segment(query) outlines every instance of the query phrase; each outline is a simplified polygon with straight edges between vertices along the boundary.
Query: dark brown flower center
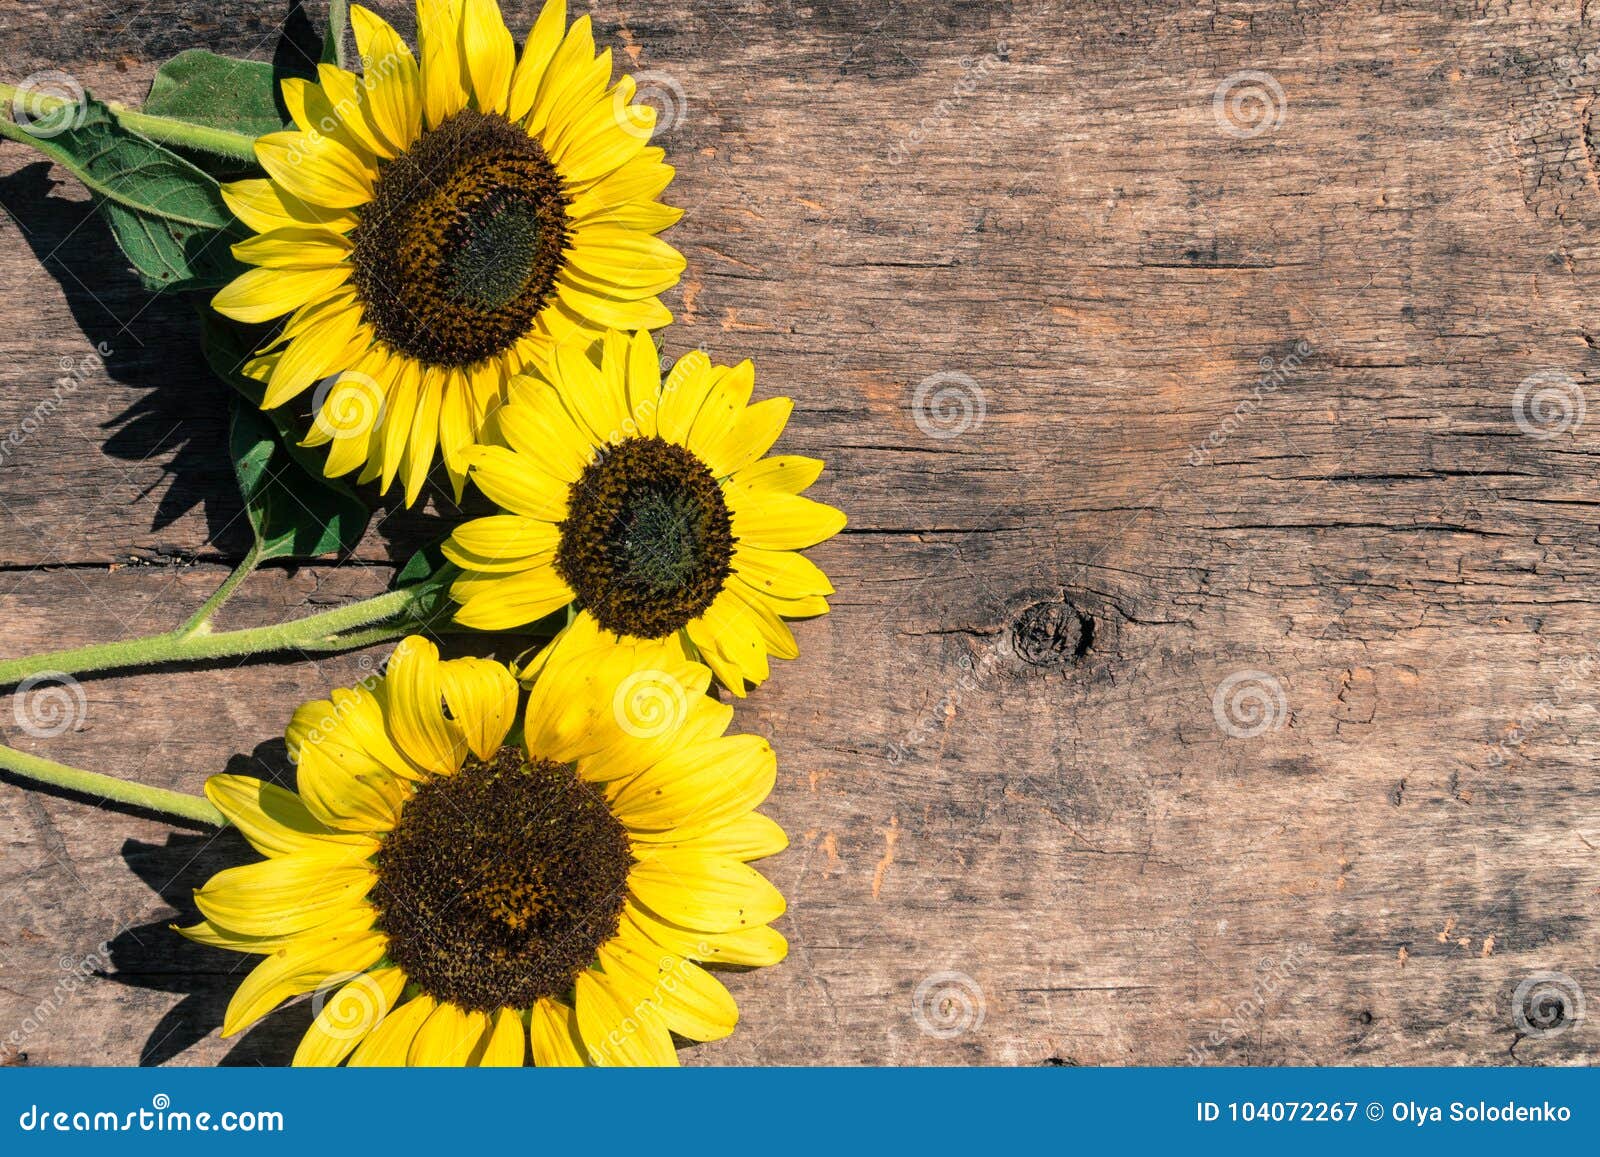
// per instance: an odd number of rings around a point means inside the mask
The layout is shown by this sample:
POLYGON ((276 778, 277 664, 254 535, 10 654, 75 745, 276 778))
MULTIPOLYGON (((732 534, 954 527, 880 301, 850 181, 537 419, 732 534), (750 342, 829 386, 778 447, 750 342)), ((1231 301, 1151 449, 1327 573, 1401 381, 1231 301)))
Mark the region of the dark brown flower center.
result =
POLYGON ((703 613, 719 594, 731 570, 733 544, 730 515, 721 490, 709 469, 689 450, 656 437, 624 440, 590 465, 570 489, 568 518, 561 524, 556 570, 604 629, 647 639, 664 637, 703 613))
POLYGON ((374 196, 353 231, 352 280, 366 317, 381 340, 402 353, 432 366, 461 367, 504 352, 529 331, 536 317, 551 299, 567 243, 566 199, 560 178, 538 141, 502 117, 464 109, 420 137, 402 156, 381 163, 374 196))
POLYGON ((378 882, 371 896, 379 911, 377 927, 389 937, 389 957, 428 995, 469 1010, 526 1008, 541 997, 566 995, 579 971, 594 961, 597 948, 617 933, 632 856, 627 834, 597 789, 578 778, 570 766, 546 761, 527 762, 521 750, 506 746, 488 763, 470 759, 457 774, 430 780, 419 787, 377 855, 378 882))

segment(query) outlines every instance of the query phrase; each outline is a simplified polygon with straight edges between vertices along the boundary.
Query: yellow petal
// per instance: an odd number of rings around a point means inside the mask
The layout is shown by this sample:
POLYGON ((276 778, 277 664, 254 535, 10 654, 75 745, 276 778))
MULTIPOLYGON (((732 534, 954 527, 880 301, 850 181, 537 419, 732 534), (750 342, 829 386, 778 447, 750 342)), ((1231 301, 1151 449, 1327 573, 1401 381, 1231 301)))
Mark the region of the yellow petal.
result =
POLYGON ((419 767, 434 774, 450 774, 459 769, 465 752, 465 745, 458 729, 445 719, 443 712, 443 691, 437 647, 424 637, 413 635, 406 638, 397 646, 388 664, 385 677, 386 717, 390 736, 397 748, 419 767))
POLYGON ((569 276, 579 284, 603 292, 630 289, 642 294, 661 292, 675 284, 686 266, 682 254, 660 238, 645 233, 608 226, 598 226, 575 231, 567 258, 570 265, 569 276))
POLYGON ((748 359, 729 369, 720 367, 713 371, 711 387, 695 419, 685 444, 694 453, 708 463, 719 476, 728 472, 717 468, 707 451, 723 449, 732 436, 738 420, 748 403, 754 383, 754 367, 748 359))
POLYGON ((798 645, 791 631, 779 616, 792 605, 791 601, 779 599, 755 590, 742 579, 737 578, 727 584, 726 592, 737 598, 744 609, 746 621, 754 627, 762 646, 769 655, 786 660, 796 658, 799 653, 798 645))
POLYGON ((400 476, 405 484, 405 502, 408 507, 414 505, 420 495, 433 459, 438 437, 438 419, 448 371, 429 367, 423 373, 411 430, 400 467, 400 476))
POLYGON ((551 998, 541 998, 531 1009, 529 1032, 532 1055, 536 1065, 543 1067, 584 1067, 586 1061, 573 1009, 551 998))
POLYGON ((556 350, 557 384, 569 413, 595 446, 604 445, 621 438, 621 427, 626 416, 621 392, 620 367, 607 366, 605 372, 594 364, 585 352, 569 346, 556 350))
POLYGON ((788 837, 780 825, 762 813, 750 812, 722 826, 670 846, 687 851, 725 855, 744 862, 762 858, 779 853, 789 846, 788 837))
POLYGON ((330 267, 300 270, 250 269, 236 278, 216 294, 212 302, 214 309, 231 319, 249 324, 260 324, 295 310, 336 290, 349 279, 353 268, 348 262, 330 267))
POLYGON ((422 371, 419 363, 407 357, 398 357, 395 362, 397 372, 388 394, 383 421, 380 431, 382 464, 381 473, 381 489, 386 492, 392 483, 405 456, 421 391, 422 371))
POLYGON ((297 330, 271 374, 262 402, 262 408, 273 409, 296 397, 316 381, 348 368, 350 350, 360 331, 361 315, 350 299, 328 298, 325 307, 319 306, 315 317, 297 330))
POLYGON ((511 1009, 502 1009, 490 1015, 490 1023, 468 1063, 480 1067, 521 1067, 525 1061, 528 1038, 520 1014, 511 1009))
POLYGON ((325 825, 312 814, 298 795, 281 787, 251 776, 220 774, 208 778, 205 790, 207 797, 258 851, 270 856, 281 856, 296 852, 329 849, 342 845, 377 845, 364 835, 341 833, 325 825))
POLYGON ((519 696, 518 684, 503 664, 484 659, 467 657, 439 664, 439 674, 445 700, 456 725, 464 735, 468 746, 480 760, 489 761, 498 751, 516 721, 519 696))
POLYGON ((737 1004, 722 983, 687 958, 663 952, 641 935, 624 932, 599 949, 599 959, 606 973, 621 980, 635 1002, 647 1001, 658 1010, 669 1031, 694 1041, 711 1041, 725 1038, 733 1032, 739 1019, 737 1004))
POLYGON ((524 119, 533 105, 542 78, 566 31, 566 0, 548 0, 527 37, 520 57, 510 82, 507 115, 514 122, 524 119))
POLYGON ((780 397, 767 399, 743 409, 730 429, 719 438, 702 443, 698 451, 718 477, 728 476, 760 459, 773 445, 784 429, 793 409, 793 402, 787 398, 780 397))
POLYGON ((802 554, 789 550, 772 551, 741 543, 735 549, 732 563, 734 572, 754 590, 787 599, 816 595, 826 596, 834 593, 834 588, 824 572, 802 554))
POLYGON ((599 91, 610 71, 610 61, 607 53, 602 76, 596 60, 590 17, 583 14, 570 26, 540 79, 538 91, 524 123, 532 134, 540 134, 553 111, 564 99, 581 98, 599 91))
POLYGON ((416 140, 421 130, 422 90, 420 71, 413 54, 392 27, 376 14, 359 5, 351 5, 350 17, 363 67, 363 81, 368 94, 370 120, 391 147, 391 155, 396 155, 416 140))
POLYGON ((679 840, 721 826, 760 805, 770 793, 776 780, 776 758, 768 741, 757 735, 737 735, 718 738, 676 751, 636 777, 622 784, 611 797, 612 812, 640 839, 679 840))
POLYGON ((730 479, 730 485, 751 491, 773 491, 797 496, 815 482, 826 464, 821 460, 807 457, 790 455, 764 459, 735 471, 730 479))
POLYGON ((357 207, 371 201, 374 172, 356 154, 331 136, 285 131, 260 137, 254 142, 257 160, 278 185, 294 196, 313 204, 336 209, 357 207))
POLYGON ((647 204, 659 196, 669 185, 675 173, 673 167, 664 163, 664 150, 652 147, 645 149, 625 165, 593 184, 573 198, 568 208, 569 216, 575 221, 586 221, 590 216, 601 215, 621 207, 647 204))
POLYGON ((457 527, 441 549, 447 559, 465 570, 488 573, 511 574, 551 564, 560 539, 560 533, 555 523, 508 513, 472 520, 457 527))
POLYGON ((342 234, 353 228, 357 222, 356 214, 348 210, 311 205, 289 194, 271 181, 263 178, 254 178, 221 184, 221 194, 230 211, 254 232, 263 233, 282 228, 321 226, 342 234))
POLYGON ((662 851, 634 865, 629 874, 629 890, 645 906, 665 920, 687 928, 717 933, 769 923, 783 913, 786 903, 777 889, 754 869, 728 856, 684 851, 662 851))
POLYGON ((556 284, 557 295, 562 304, 594 328, 620 330, 643 330, 663 328, 673 320, 670 311, 655 296, 641 296, 641 291, 617 289, 615 295, 599 293, 574 285, 571 272, 563 271, 556 284))
POLYGON ((457 580, 451 587, 451 597, 461 604, 455 616, 458 623, 480 630, 505 630, 533 623, 573 601, 573 593, 552 565, 539 565, 534 569, 515 575, 495 575, 457 580))
POLYGON ((772 492, 756 492, 737 487, 725 487, 724 494, 731 508, 733 533, 738 542, 770 550, 797 550, 815 545, 837 534, 846 524, 846 515, 833 507, 802 497, 772 492))
POLYGON ((725 933, 707 933, 684 928, 665 921, 630 901, 625 904, 624 918, 662 948, 710 963, 742 967, 761 967, 779 963, 787 956, 787 943, 782 935, 767 925, 754 926, 725 933))
POLYGON ((499 446, 477 446, 467 452, 466 457, 471 477, 480 490, 501 509, 545 523, 558 523, 567 517, 570 484, 561 481, 541 468, 534 459, 499 446))
MULTIPOLYGON (((555 387, 524 378, 517 380, 517 400, 503 407, 497 415, 500 428, 512 450, 538 464, 563 483, 575 482, 593 458, 597 443, 579 426, 567 409, 555 387)), ((523 464, 523 468, 535 468, 529 464, 523 464)))
POLYGON ((409 1066, 460 1067, 466 1066, 488 1027, 488 1017, 482 1012, 464 1010, 446 1001, 438 1004, 412 1040, 407 1059, 409 1066))
POLYGON ((636 425, 635 433, 642 437, 653 437, 657 434, 656 415, 659 405, 661 386, 660 355, 651 334, 641 330, 633 335, 627 350, 626 387, 628 415, 636 425))
POLYGON ((683 355, 675 362, 663 385, 657 419, 659 436, 669 442, 680 445, 685 442, 696 415, 710 387, 712 366, 706 354, 697 349, 683 355))
POLYGON ((296 1050, 292 1063, 298 1067, 336 1067, 382 1020, 398 998, 406 982, 405 974, 397 967, 388 966, 357 974, 324 1001, 318 1009, 313 1021, 296 1050))
POLYGON ((460 0, 417 0, 417 35, 422 65, 423 103, 427 126, 436 129, 443 121, 467 105, 466 81, 461 72, 460 0))
POLYGON ((412 1043, 423 1024, 430 1017, 436 1006, 432 997, 421 994, 391 1010, 371 1033, 363 1040, 349 1060, 349 1067, 401 1067, 407 1064, 412 1043))
POLYGON ((385 832, 392 829, 410 791, 391 772, 364 756, 333 742, 304 744, 299 754, 297 785, 304 803, 321 822, 339 830, 365 832, 385 832))
POLYGON ((338 974, 362 971, 380 959, 386 949, 387 939, 380 933, 369 931, 348 931, 310 940, 306 944, 280 950, 262 960, 242 982, 230 1001, 225 1014, 222 1035, 232 1036, 264 1016, 284 1000, 314 990, 338 974))
POLYGON ((703 614, 684 628, 706 663, 710 666, 724 686, 738 696, 743 697, 746 682, 756 686, 765 680, 769 673, 766 650, 759 630, 744 603, 726 587, 703 614))
POLYGON ((515 44, 502 17, 496 0, 465 0, 462 37, 466 68, 471 80, 475 107, 483 112, 502 113, 506 110, 509 85, 515 62, 515 44))
POLYGON ((676 1053, 660 1012, 647 1001, 630 1000, 626 986, 615 977, 586 968, 575 981, 576 1017, 580 1037, 590 1058, 595 1064, 610 1066, 671 1066, 677 1063, 676 1053))
POLYGON ((362 150, 377 157, 394 157, 397 152, 378 128, 373 117, 368 87, 353 73, 329 63, 319 63, 318 77, 326 104, 343 129, 362 150))
POLYGON ((301 852, 226 869, 216 874, 194 894, 195 904, 207 921, 248 937, 285 936, 313 929, 356 908, 376 882, 376 872, 367 859, 377 847, 314 852, 301 852))

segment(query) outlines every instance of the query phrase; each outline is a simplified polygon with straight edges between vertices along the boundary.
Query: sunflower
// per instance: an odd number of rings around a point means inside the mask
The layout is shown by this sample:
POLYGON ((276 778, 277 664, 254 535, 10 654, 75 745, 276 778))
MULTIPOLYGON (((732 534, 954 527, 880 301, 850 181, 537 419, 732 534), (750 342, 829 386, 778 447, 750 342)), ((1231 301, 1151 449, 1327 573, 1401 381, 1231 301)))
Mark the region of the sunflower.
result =
POLYGON ((662 150, 648 146, 656 111, 633 103, 636 82, 624 75, 613 86, 610 49, 597 56, 588 15, 567 26, 565 0, 549 0, 518 56, 495 0, 417 0, 420 64, 389 24, 363 7, 350 9, 363 75, 321 63, 317 81, 285 79, 281 94, 297 128, 260 137, 255 154, 268 177, 225 184, 222 194, 235 215, 257 235, 233 247, 236 257, 253 267, 216 294, 214 308, 239 322, 260 323, 291 315, 244 371, 265 383, 263 408, 279 407, 319 382, 307 445, 331 445, 324 471, 332 478, 362 467, 361 482, 379 478, 385 492, 398 474, 413 504, 438 448, 459 498, 468 448, 515 373, 567 342, 586 343, 606 327, 658 328, 672 319, 657 295, 678 282, 683 256, 656 236, 682 214, 655 201, 673 177, 662 150))
POLYGON ((206 794, 267 860, 222 871, 195 893, 203 922, 182 931, 196 942, 263 956, 228 1003, 223 1035, 236 1034, 294 995, 314 992, 314 1018, 293 1059, 307 1065, 507 1065, 676 1063, 673 1036, 708 1041, 729 1035, 738 1017, 734 999, 702 963, 754 966, 779 962, 787 944, 768 924, 785 910, 782 895, 747 862, 782 850, 788 842, 779 825, 753 810, 774 786, 775 762, 770 745, 755 735, 724 735, 733 711, 705 694, 711 672, 691 662, 647 672, 630 670, 622 652, 562 644, 546 650, 529 694, 520 742, 509 744, 518 715, 519 685, 503 665, 477 658, 440 661, 435 646, 415 635, 399 644, 382 678, 301 707, 287 731, 299 793, 242 775, 216 775, 206 794))
POLYGON ((786 425, 793 403, 782 397, 749 404, 755 374, 750 362, 721 368, 698 350, 681 357, 663 382, 651 335, 611 332, 588 354, 572 346, 557 350, 549 379, 530 373, 512 381, 511 401, 497 412, 496 426, 505 446, 476 446, 466 453, 471 479, 504 513, 463 523, 442 548, 446 557, 466 573, 452 585, 459 623, 487 630, 517 628, 570 604, 580 609, 569 629, 625 640, 672 640, 682 654, 709 665, 723 685, 740 695, 769 674, 768 655, 794 659, 799 649, 784 619, 825 614, 833 588, 821 570, 798 552, 836 534, 846 523, 841 511, 800 496, 824 467, 820 460, 793 456, 763 458, 786 425))

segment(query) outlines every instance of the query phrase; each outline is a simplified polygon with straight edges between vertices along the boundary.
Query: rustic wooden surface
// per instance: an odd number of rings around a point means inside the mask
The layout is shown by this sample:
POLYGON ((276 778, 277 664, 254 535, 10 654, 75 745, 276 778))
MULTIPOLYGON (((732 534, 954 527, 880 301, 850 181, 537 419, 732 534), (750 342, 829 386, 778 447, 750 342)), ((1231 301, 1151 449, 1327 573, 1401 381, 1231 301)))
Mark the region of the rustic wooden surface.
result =
MULTIPOLYGON (((1599 563, 1600 441, 1599 358, 1599 11, 1584 3, 1117 3, 669 0, 593 8, 599 36, 682 105, 669 135, 688 266, 667 345, 757 360, 760 388, 797 399, 787 448, 829 459, 819 494, 851 512, 850 530, 815 553, 840 588, 833 615, 799 628, 804 653, 738 710, 742 725, 773 736, 783 763, 771 809, 795 844, 766 868, 790 898, 788 963, 730 979, 745 1018, 732 1040, 684 1053, 690 1063, 1584 1063, 1600 1056, 1596 1017, 1560 1035, 1527 1034, 1513 1018, 1513 991, 1536 972, 1563 972, 1600 1002, 1599 563), (1264 121, 1215 98, 1230 80, 1267 97, 1264 121)), ((68 360, 111 346, 64 407, 0 463, 0 606, 7 655, 161 629, 198 606, 242 546, 221 440, 225 400, 191 345, 191 303, 141 294, 72 183, 16 145, 0 145, 1 431, 21 426, 68 360)), ((184 943, 165 929, 208 873, 244 858, 243 845, 0 784, 0 1040, 26 1024, 10 1063, 282 1063, 307 1014, 290 1011, 234 1042, 215 1035, 240 960, 184 943)), ((375 654, 92 680, 76 730, 34 741, 0 711, 6 741, 64 760, 194 789, 217 769, 282 769, 281 727, 297 701, 358 676, 375 654)), ((278 7, 235 1, 39 5, 3 0, 0 39, 8 77, 60 68, 106 97, 138 98, 156 62, 189 45, 267 57, 278 7)), ((258 575, 226 615, 244 625, 371 592, 449 513, 385 518, 352 560, 258 575)))

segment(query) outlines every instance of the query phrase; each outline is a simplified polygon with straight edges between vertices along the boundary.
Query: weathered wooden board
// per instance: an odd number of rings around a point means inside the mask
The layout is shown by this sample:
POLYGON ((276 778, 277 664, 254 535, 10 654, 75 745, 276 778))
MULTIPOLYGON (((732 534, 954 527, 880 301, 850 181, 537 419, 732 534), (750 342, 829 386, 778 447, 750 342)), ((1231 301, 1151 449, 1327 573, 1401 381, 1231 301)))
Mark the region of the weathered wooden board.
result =
MULTIPOLYGON (((1559 971, 1600 1000, 1600 758, 1599 351, 1600 189, 1595 162, 1600 16, 1583 3, 950 3, 670 1, 593 7, 598 34, 678 108, 667 136, 687 217, 672 236, 690 259, 667 346, 757 359, 759 388, 797 398, 788 448, 829 458, 820 494, 851 512, 850 531, 815 553, 841 590, 832 616, 800 627, 803 653, 738 711, 741 724, 772 736, 784 762, 771 808, 795 846, 766 867, 790 898, 788 963, 731 979, 746 1021, 732 1040, 686 1052, 689 1061, 797 1063, 1578 1063, 1600 1058, 1594 1019, 1554 1036, 1518 1027, 1512 996, 1530 976, 1559 971)), ((220 446, 224 402, 189 343, 191 303, 141 295, 62 174, 10 144, 0 147, 0 252, 11 321, 0 334, 0 431, 21 426, 68 360, 111 346, 64 405, 0 463, 0 597, 8 654, 159 629, 198 605, 239 551, 238 507, 220 446)), ((165 929, 206 874, 243 857, 243 846, 0 784, 0 1041, 18 1028, 27 1063, 282 1063, 306 1014, 287 1013, 234 1043, 215 1036, 239 960, 182 943, 165 929)), ((282 772, 281 726, 297 701, 355 677, 377 654, 89 681, 79 729, 34 741, 0 718, 7 740, 59 759, 192 787, 227 765, 282 772)), ((136 98, 157 61, 188 45, 267 57, 274 26, 261 5, 3 3, 0 36, 9 75, 57 67, 107 96, 136 98)), ((228 614, 242 624, 373 591, 450 513, 387 517, 351 561, 259 575, 228 614)))

